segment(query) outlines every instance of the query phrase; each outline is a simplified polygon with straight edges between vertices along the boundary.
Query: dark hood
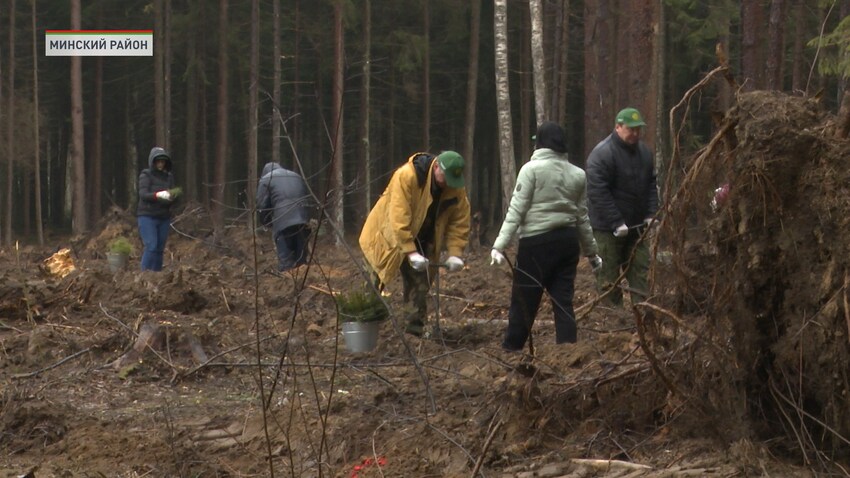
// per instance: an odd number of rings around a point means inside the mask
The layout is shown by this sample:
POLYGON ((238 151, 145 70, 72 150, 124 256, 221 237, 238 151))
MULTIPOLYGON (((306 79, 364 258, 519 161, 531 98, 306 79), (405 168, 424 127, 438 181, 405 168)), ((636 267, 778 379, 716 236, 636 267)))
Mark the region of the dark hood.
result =
POLYGON ((545 121, 539 127, 536 136, 536 149, 547 148, 559 153, 563 153, 567 152, 565 133, 561 127, 556 123, 549 121, 545 121))
POLYGON ((172 161, 170 156, 167 151, 163 148, 159 147, 153 147, 149 155, 148 162, 148 166, 152 171, 154 168, 154 160, 161 157, 166 159, 165 171, 171 172, 172 168, 172 161))

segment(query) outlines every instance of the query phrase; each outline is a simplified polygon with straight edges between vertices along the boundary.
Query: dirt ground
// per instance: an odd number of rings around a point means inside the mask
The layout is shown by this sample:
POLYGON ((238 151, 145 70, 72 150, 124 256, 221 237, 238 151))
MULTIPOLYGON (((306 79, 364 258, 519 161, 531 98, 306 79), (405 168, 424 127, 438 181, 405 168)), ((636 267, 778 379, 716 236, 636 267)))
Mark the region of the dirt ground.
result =
MULTIPOLYGON (((0 251, 0 476, 65 477, 223 477, 312 476, 345 477, 513 477, 848 476, 847 444, 842 441, 846 399, 847 312, 846 239, 826 257, 809 255, 817 243, 793 255, 815 263, 835 262, 817 297, 806 303, 786 273, 802 274, 776 253, 747 266, 756 255, 781 247, 753 222, 743 231, 739 223, 753 217, 757 194, 739 180, 719 214, 706 210, 716 182, 754 162, 743 140, 747 114, 732 114, 725 162, 705 168, 692 199, 702 205, 687 215, 671 211, 657 232, 652 305, 615 310, 597 305, 593 276, 585 262, 580 263, 575 301, 579 323, 579 343, 555 346, 551 306, 544 302, 534 328, 533 351, 509 355, 500 349, 510 291, 509 269, 490 266, 487 247, 470 248, 464 271, 442 274, 434 288, 429 325, 441 333, 422 339, 400 333, 401 281, 389 285, 391 320, 382 323, 378 346, 372 352, 349 354, 343 343, 331 292, 350 290, 362 282, 361 258, 353 237, 339 245, 331 233, 319 234, 309 265, 280 275, 269 233, 236 223, 214 240, 205 211, 187 204, 175 219, 162 273, 137 272, 140 246, 131 214, 113 210, 88 236, 0 251), (805 381, 787 381, 802 404, 791 421, 782 421, 787 411, 758 396, 776 391, 758 381, 783 369, 795 356, 807 374, 827 374, 832 382, 804 395, 805 381), (826 307, 817 330, 836 330, 789 356, 780 345, 789 335, 758 323, 763 317, 812 316, 826 307), (133 239, 136 249, 127 269, 112 273, 104 256, 107 241, 121 234, 133 239), (43 261, 65 246, 76 269, 62 277, 47 270, 43 261), (812 349, 831 352, 808 359, 812 349), (731 239, 749 233, 745 245, 731 239), (709 239, 694 241, 697 230, 709 239), (784 277, 770 272, 781 265, 784 277)), ((844 198, 829 214, 811 215, 795 246, 800 248, 816 227, 845 227, 844 198)), ((785 191, 796 191, 797 183, 815 184, 810 173, 786 177, 785 191)), ((789 202, 782 211, 787 216, 812 205, 789 202)), ((824 282, 822 269, 810 267, 806 281, 824 282)), ((833 193, 845 192, 846 184, 833 184, 833 193)), ((800 326, 780 328, 801 336, 800 326)), ((763 178, 773 165, 761 165, 763 178)))

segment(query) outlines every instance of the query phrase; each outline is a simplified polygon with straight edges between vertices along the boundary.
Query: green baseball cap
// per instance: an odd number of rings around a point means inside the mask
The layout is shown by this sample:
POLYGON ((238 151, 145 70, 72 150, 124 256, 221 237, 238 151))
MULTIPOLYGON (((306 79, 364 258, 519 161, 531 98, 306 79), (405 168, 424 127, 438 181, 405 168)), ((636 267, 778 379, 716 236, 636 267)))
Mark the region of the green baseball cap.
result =
POLYGON ((629 127, 645 126, 646 124, 643 119, 642 116, 638 110, 634 108, 625 108, 618 113, 616 119, 616 124, 624 124, 629 127))
POLYGON ((445 151, 436 157, 440 168, 444 171, 447 186, 453 188, 464 188, 464 182, 463 172, 464 164, 464 160, 460 154, 454 151, 445 151))

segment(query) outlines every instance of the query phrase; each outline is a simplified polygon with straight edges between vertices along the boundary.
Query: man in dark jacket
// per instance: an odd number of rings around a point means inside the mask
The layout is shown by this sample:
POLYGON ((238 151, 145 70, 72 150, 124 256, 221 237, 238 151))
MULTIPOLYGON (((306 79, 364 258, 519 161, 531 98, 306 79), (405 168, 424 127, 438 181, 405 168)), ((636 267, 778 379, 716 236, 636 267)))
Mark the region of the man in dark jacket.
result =
POLYGON ((175 181, 171 172, 172 168, 172 161, 169 154, 162 147, 153 147, 149 155, 148 168, 141 172, 138 181, 138 189, 139 199, 137 207, 137 218, 140 236, 144 246, 144 250, 141 259, 141 270, 161 271, 163 264, 163 254, 171 223, 171 209, 179 192, 179 188, 174 188, 175 181))
POLYGON ((285 169, 279 163, 269 162, 264 166, 257 190, 256 201, 260 222, 267 227, 271 227, 279 261, 279 270, 283 272, 306 263, 309 255, 308 240, 310 233, 308 225, 309 215, 310 196, 303 178, 295 172, 285 169))
MULTIPOLYGON (((639 140, 645 123, 640 113, 634 108, 625 108, 617 114, 614 131, 594 148, 588 157, 586 173, 589 217, 602 261, 602 266, 597 272, 597 284, 600 291, 605 292, 613 286, 621 271, 625 269, 633 304, 645 298, 647 291, 647 274, 649 266, 649 250, 647 241, 639 241, 643 230, 651 224, 658 209, 658 198, 653 156, 648 147, 639 140), (634 256, 631 263, 627 262, 633 250, 634 256)), ((617 288, 607 295, 609 305, 622 306, 622 292, 617 288)))

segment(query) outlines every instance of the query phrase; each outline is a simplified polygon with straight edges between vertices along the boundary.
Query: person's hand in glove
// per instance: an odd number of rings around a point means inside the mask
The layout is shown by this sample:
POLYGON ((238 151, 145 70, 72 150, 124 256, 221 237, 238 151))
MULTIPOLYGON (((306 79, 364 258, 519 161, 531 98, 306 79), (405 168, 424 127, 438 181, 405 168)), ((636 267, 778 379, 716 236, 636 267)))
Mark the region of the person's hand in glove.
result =
POLYGON ((616 237, 625 237, 628 235, 629 231, 628 227, 624 224, 619 225, 612 234, 616 237))
POLYGON ((166 201, 170 201, 172 197, 170 192, 166 190, 162 190, 164 191, 159 191, 155 193, 155 197, 160 200, 166 201))
POLYGON ((464 266, 463 260, 456 256, 449 256, 445 262, 446 268, 447 266, 448 271, 452 272, 456 272, 462 270, 464 266))
POLYGON ((424 271, 428 267, 429 261, 428 259, 417 252, 413 252, 408 255, 408 260, 412 268, 417 271, 424 271))
POLYGON ((492 249, 491 252, 491 258, 490 265, 495 265, 493 264, 499 265, 503 264, 506 260, 505 256, 500 251, 496 249, 492 249))
POLYGON ((603 262, 602 258, 598 255, 595 255, 591 256, 587 256, 588 261, 592 269, 592 272, 597 272, 602 266, 603 262))

